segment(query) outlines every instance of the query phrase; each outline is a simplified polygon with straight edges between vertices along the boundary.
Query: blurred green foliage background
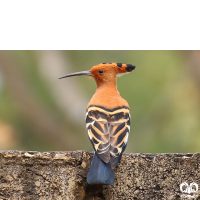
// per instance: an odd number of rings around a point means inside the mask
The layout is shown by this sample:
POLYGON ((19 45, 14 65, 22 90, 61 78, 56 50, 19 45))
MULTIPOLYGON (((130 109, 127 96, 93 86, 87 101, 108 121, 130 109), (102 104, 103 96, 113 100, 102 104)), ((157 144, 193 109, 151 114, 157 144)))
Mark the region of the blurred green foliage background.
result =
POLYGON ((73 72, 85 70, 89 70, 92 66, 104 62, 118 62, 136 65, 136 69, 131 73, 118 78, 118 89, 122 97, 128 101, 131 109, 131 130, 127 147, 126 153, 133 152, 157 153, 184 152, 200 152, 200 51, 0 51, 0 149, 5 150, 9 149, 26 150, 46 151, 61 150, 82 150, 93 151, 92 147, 88 138, 85 126, 85 112, 87 104, 94 93, 96 88, 95 81, 87 77, 75 77, 59 80, 58 77, 73 72))

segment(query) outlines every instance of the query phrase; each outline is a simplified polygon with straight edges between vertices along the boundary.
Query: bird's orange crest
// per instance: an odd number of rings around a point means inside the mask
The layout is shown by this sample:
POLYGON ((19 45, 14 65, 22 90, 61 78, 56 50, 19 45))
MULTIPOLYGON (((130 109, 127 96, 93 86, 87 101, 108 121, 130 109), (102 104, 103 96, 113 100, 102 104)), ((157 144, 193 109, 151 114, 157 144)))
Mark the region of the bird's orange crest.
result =
POLYGON ((101 77, 103 75, 107 73, 109 73, 115 75, 115 76, 119 74, 130 72, 135 69, 135 68, 136 67, 131 64, 114 63, 103 63, 99 64, 91 68, 90 72, 95 76, 101 77))

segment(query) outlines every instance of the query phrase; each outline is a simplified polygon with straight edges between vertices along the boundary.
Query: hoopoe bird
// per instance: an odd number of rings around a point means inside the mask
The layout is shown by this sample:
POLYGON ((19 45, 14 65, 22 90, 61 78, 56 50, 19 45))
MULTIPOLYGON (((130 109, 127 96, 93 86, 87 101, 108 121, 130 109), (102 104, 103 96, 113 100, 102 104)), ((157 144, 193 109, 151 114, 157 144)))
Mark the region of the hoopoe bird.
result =
POLYGON ((86 129, 87 129, 89 138, 92 144, 95 151, 91 166, 87 178, 87 182, 90 184, 101 184, 110 185, 114 183, 114 168, 117 166, 126 147, 130 130, 130 113, 129 106, 126 100, 121 97, 117 89, 116 77, 130 72, 136 68, 132 64, 112 63, 102 63, 93 67, 88 71, 84 71, 68 74, 59 78, 60 79, 73 76, 85 75, 93 77, 95 80, 97 85, 97 89, 87 106, 86 113, 86 129))

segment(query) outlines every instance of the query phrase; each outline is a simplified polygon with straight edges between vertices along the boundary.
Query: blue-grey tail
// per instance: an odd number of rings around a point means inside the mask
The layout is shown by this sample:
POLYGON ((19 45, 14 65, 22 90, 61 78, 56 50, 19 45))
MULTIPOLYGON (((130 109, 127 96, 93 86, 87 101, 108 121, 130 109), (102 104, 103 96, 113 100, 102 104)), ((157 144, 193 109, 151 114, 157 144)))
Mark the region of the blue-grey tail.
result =
POLYGON ((101 184, 110 185, 114 183, 114 171, 115 170, 111 169, 111 164, 110 162, 108 163, 103 162, 95 153, 93 158, 92 162, 87 178, 87 182, 90 184, 101 184))

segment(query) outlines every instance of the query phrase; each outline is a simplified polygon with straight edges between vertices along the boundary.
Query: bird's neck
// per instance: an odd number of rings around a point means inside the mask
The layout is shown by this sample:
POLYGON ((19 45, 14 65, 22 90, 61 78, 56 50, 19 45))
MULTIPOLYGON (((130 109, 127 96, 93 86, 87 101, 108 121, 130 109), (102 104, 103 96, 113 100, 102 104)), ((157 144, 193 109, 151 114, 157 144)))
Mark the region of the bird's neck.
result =
POLYGON ((98 89, 102 90, 100 89, 105 89, 105 91, 107 87, 108 88, 113 90, 117 90, 117 84, 116 77, 108 77, 110 78, 105 77, 104 79, 96 79, 95 77, 95 79, 97 86, 97 91, 98 89))
POLYGON ((95 93, 89 103, 88 106, 93 105, 102 106, 106 108, 113 108, 118 107, 121 105, 127 106, 128 108, 128 103, 121 97, 117 89, 117 87, 116 80, 108 83, 97 84, 97 89, 95 93))
POLYGON ((105 92, 110 91, 114 91, 112 92, 117 91, 117 85, 116 80, 111 81, 113 82, 104 82, 100 83, 102 82, 98 83, 97 81, 97 91, 95 92, 99 91, 104 91, 105 92))
POLYGON ((117 78, 113 79, 111 80, 113 81, 106 81, 108 80, 102 81, 96 81, 97 87, 96 93, 95 93, 97 96, 100 95, 102 99, 113 97, 120 96, 119 91, 118 93, 116 79, 117 78))

